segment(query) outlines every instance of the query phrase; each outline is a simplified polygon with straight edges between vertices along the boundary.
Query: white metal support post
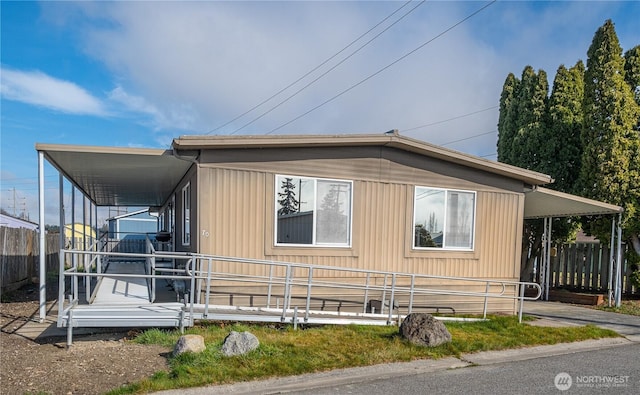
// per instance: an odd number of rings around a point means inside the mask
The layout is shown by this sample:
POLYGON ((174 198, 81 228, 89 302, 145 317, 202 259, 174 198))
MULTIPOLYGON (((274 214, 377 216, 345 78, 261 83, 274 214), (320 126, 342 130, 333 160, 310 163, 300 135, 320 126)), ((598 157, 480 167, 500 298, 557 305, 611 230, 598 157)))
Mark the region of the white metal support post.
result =
POLYGON ((543 238, 542 243, 543 250, 541 255, 540 270, 540 283, 542 290, 542 300, 548 300, 548 277, 550 254, 550 245, 551 233, 550 226, 551 218, 545 217, 543 220, 543 238))
POLYGON ((618 218, 617 235, 617 256, 616 279, 616 288, 615 299, 616 307, 620 307, 621 303, 622 287, 622 272, 623 268, 622 245, 622 229, 621 225, 622 219, 622 213, 620 213, 618 218))
MULTIPOLYGON (((64 233, 65 225, 65 217, 64 194, 64 179, 62 174, 59 174, 59 236, 60 234, 59 241, 59 250, 62 251, 65 246, 65 231, 64 233)), ((60 256, 61 261, 65 257, 60 256)), ((62 273, 59 274, 62 275, 62 273)))
POLYGON ((46 239, 46 234, 44 212, 45 214, 44 205, 44 153, 38 150, 38 174, 39 196, 39 277, 39 318, 41 322, 45 320, 46 316, 46 251, 45 247, 46 239))
POLYGON ((609 266, 607 290, 608 292, 608 306, 612 308, 613 294, 613 278, 614 262, 615 258, 614 253, 616 245, 617 245, 615 241, 616 237, 616 220, 615 215, 612 218, 612 222, 611 235, 609 255, 609 266))
POLYGON ((553 218, 549 216, 548 220, 547 243, 546 254, 546 258, 545 281, 545 300, 549 301, 550 274, 551 264, 551 257, 552 235, 552 222, 553 218))

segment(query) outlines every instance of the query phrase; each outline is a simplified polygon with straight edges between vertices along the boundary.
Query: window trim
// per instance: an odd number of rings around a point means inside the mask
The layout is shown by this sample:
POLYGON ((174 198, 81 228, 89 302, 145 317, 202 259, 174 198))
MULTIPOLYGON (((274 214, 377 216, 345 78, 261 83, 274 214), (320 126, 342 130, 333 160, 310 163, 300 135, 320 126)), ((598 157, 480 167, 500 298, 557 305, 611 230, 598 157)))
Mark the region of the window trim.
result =
POLYGON ((303 248, 332 248, 347 249, 352 248, 353 242, 353 214, 354 210, 353 206, 354 198, 354 184, 353 180, 333 178, 293 175, 287 174, 275 174, 274 181, 274 192, 272 196, 274 200, 273 209, 273 216, 274 220, 273 229, 273 247, 303 248), (314 184, 313 189, 314 196, 312 244, 278 243, 278 194, 279 190, 278 180, 282 178, 296 178, 304 180, 313 180, 314 184), (318 181, 331 181, 349 184, 350 188, 348 233, 348 243, 317 243, 317 214, 318 198, 317 194, 318 188, 318 181))
POLYGON ((476 234, 477 201, 477 191, 460 189, 435 187, 420 185, 415 185, 413 189, 413 211, 411 219, 411 249, 417 251, 442 251, 465 252, 475 252, 476 234), (422 188, 441 191, 445 192, 444 202, 445 206, 444 216, 445 222, 443 225, 443 247, 421 247, 415 245, 415 237, 416 215, 417 208, 416 199, 418 188, 422 188), (454 192, 469 193, 473 195, 473 207, 471 233, 471 247, 448 247, 444 246, 446 238, 445 233, 447 224, 446 222, 448 211, 448 196, 449 192, 454 192))
POLYGON ((182 246, 190 246, 191 242, 191 192, 190 181, 181 189, 182 207, 182 246))

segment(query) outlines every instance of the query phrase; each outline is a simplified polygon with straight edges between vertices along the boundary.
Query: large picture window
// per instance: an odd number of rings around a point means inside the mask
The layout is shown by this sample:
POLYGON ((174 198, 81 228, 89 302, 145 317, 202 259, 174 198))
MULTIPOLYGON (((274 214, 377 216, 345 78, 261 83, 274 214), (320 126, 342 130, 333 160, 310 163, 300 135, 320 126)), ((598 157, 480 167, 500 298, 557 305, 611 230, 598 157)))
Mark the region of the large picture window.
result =
POLYGON ((414 199, 414 248, 436 248, 462 250, 473 250, 474 236, 475 206, 476 192, 467 191, 449 190, 426 187, 416 187, 414 199))
POLYGON ((190 221, 191 211, 191 193, 190 182, 182 190, 182 219, 183 217, 182 226, 182 244, 185 246, 190 245, 191 227, 190 221))
POLYGON ((324 179, 277 175, 276 180, 275 196, 276 236, 276 244, 286 244, 320 246, 349 246, 351 242, 352 190, 352 181, 324 179))

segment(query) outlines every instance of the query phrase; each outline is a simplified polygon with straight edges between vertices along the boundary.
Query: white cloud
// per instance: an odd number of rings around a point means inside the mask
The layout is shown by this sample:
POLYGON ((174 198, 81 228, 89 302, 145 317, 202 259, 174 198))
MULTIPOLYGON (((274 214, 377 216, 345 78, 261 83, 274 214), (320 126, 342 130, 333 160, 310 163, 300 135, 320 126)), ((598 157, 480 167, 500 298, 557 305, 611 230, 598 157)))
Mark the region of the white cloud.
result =
MULTIPOLYGON (((78 14, 85 18, 81 24, 85 52, 106 65, 122 82, 108 97, 134 113, 144 114, 160 140, 167 141, 174 128, 197 134, 210 131, 268 97, 320 63, 401 5, 396 2, 106 2, 74 5, 82 11, 65 21, 71 25, 78 14)), ((399 63, 325 106, 276 132, 280 134, 383 132, 392 128, 405 129, 457 116, 496 105, 506 76, 510 71, 518 75, 527 63, 546 70, 551 84, 555 70, 560 63, 571 65, 580 58, 585 58, 588 45, 596 28, 618 8, 606 3, 580 3, 498 2, 399 63)), ((263 134, 303 113, 383 67, 451 26, 484 4, 475 2, 428 2, 330 74, 282 106, 243 130, 238 134, 263 134)), ((495 130, 498 114, 497 109, 465 118, 408 132, 409 136, 441 144, 495 130)), ((496 135, 487 134, 453 144, 448 147, 480 155, 495 153, 496 135)), ((230 133, 284 98, 280 95, 276 101, 216 132, 222 135, 230 133)))
POLYGON ((130 94, 121 86, 118 86, 107 94, 111 102, 119 104, 121 114, 130 112, 137 115, 141 115, 149 119, 148 126, 157 131, 164 129, 170 129, 193 130, 197 116, 189 106, 184 104, 169 106, 170 108, 162 110, 143 97, 130 94))
POLYGON ((103 116, 108 114, 102 102, 84 89, 73 83, 68 81, 57 79, 39 71, 24 71, 9 69, 3 66, 0 70, 1 79, 0 92, 5 99, 22 102, 66 113, 86 115, 96 115, 103 116))

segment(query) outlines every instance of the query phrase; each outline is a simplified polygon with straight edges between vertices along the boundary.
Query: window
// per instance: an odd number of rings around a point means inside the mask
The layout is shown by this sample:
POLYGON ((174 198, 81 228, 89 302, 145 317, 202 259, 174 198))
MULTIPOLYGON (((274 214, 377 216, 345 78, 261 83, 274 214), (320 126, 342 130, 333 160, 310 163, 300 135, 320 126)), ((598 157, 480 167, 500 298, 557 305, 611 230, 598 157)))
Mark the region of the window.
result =
POLYGON ((475 201, 475 192, 439 189, 426 187, 416 187, 414 201, 414 248, 436 248, 462 250, 472 250, 474 241, 475 201))
POLYGON ((350 181, 311 178, 279 175, 276 179, 275 207, 276 225, 276 244, 285 244, 319 246, 349 246, 351 238, 352 182, 350 181))
POLYGON ((190 207, 191 203, 190 182, 182 190, 182 209, 183 213, 182 230, 182 244, 185 246, 190 245, 190 236, 191 232, 190 225, 190 217, 191 211, 190 207))

